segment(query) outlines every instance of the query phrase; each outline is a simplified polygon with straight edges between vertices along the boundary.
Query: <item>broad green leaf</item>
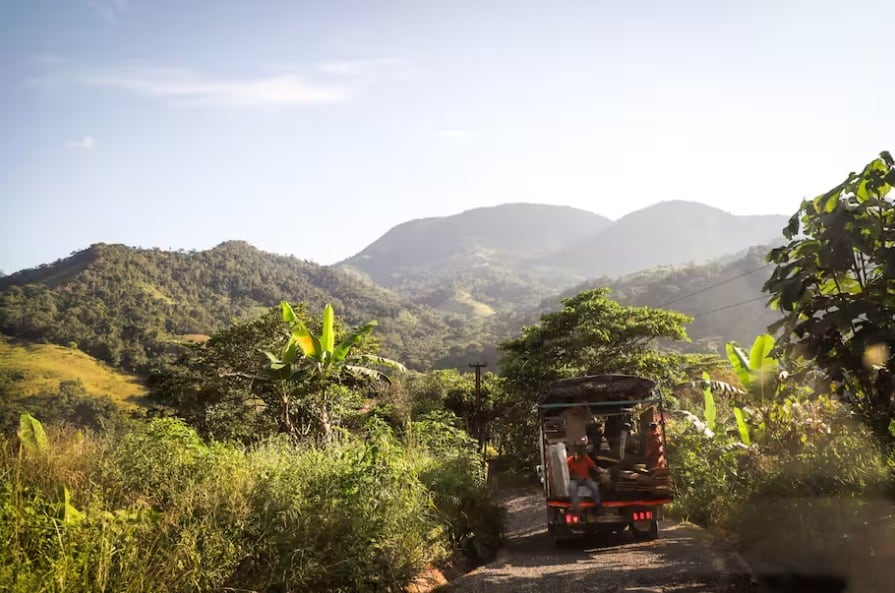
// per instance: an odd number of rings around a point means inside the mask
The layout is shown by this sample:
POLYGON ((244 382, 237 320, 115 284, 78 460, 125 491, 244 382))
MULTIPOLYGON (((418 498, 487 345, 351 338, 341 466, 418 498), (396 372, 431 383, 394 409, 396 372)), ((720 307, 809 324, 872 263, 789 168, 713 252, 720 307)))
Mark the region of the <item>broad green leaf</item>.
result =
POLYGON ((770 358, 770 354, 774 347, 775 343, 774 338, 768 334, 762 334, 757 337, 750 350, 749 359, 749 367, 752 372, 760 372, 774 369, 778 366, 778 362, 772 358, 770 358))
POLYGON ((800 226, 800 221, 799 212, 796 212, 789 220, 787 226, 783 229, 783 234, 785 238, 790 239, 798 233, 800 226))
POLYGON ((298 354, 298 346, 296 340, 289 340, 284 350, 282 358, 282 362, 287 365, 291 365, 296 359, 298 354))
POLYGON ((282 301, 280 304, 283 320, 288 323, 294 323, 298 321, 298 319, 294 311, 287 301, 282 301))
POLYGON ((736 406, 733 411, 736 419, 738 431, 739 431, 741 441, 747 445, 751 445, 751 438, 749 432, 748 426, 745 421, 743 410, 736 406))
POLYGON ((717 411, 711 389, 707 388, 703 390, 704 398, 704 416, 708 429, 714 431, 716 428, 716 423, 717 411))
POLYGON ((60 509, 63 523, 67 525, 72 525, 82 521, 86 516, 76 508, 71 502, 70 492, 67 487, 63 485, 61 488, 61 497, 62 501, 60 509))
POLYGON ((324 309, 323 313, 321 337, 320 339, 323 351, 325 352, 332 353, 334 349, 334 311, 331 304, 327 304, 324 309))
POLYGON ((283 362, 277 356, 270 352, 266 351, 261 351, 267 358, 270 363, 278 363, 283 362))
POLYGON ((41 451, 45 451, 49 449, 49 443, 42 425, 39 421, 26 412, 21 415, 17 434, 20 444, 27 452, 32 453, 41 451))
POLYGON ((878 158, 867 165, 861 175, 861 179, 855 190, 855 196, 861 202, 865 202, 874 197, 875 194, 881 197, 886 195, 892 187, 884 181, 885 177, 889 172, 889 167, 884 163, 882 159, 878 158))
POLYGON ((320 359, 320 346, 319 341, 307 328, 302 322, 296 319, 292 333, 292 338, 302 351, 305 356, 316 360, 320 359))
POLYGON ((374 327, 379 324, 374 320, 368 322, 362 326, 358 327, 342 340, 335 348, 332 355, 331 360, 335 362, 342 362, 350 352, 352 347, 361 342, 363 338, 372 332, 374 327))
POLYGON ((726 353, 733 369, 743 385, 748 389, 752 386, 752 376, 749 364, 749 359, 744 350, 735 342, 730 342, 726 344, 726 353))

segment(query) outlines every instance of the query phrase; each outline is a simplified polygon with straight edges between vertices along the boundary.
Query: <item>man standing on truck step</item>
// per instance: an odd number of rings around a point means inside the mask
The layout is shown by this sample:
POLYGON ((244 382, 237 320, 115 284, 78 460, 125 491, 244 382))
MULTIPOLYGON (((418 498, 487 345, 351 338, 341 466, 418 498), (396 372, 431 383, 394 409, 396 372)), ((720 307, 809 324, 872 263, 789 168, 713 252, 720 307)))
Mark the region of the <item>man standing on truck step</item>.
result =
POLYGON ((576 513, 580 511, 578 490, 580 486, 586 486, 591 492, 595 505, 599 506, 601 502, 599 488, 595 481, 590 477, 590 471, 597 472, 597 467, 593 460, 586 453, 586 440, 576 442, 575 449, 575 453, 567 458, 570 480, 570 494, 572 506, 572 510, 576 513))

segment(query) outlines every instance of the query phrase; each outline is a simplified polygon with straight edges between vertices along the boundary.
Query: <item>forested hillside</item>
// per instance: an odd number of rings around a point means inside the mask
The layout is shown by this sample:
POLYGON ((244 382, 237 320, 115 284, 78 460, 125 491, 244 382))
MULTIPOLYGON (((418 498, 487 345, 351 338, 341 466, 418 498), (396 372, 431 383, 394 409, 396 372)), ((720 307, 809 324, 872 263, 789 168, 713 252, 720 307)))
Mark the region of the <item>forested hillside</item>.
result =
MULTIPOLYGON (((585 289, 602 286, 610 286, 613 298, 628 305, 657 307, 683 312, 694 318, 687 329, 696 349, 719 351, 726 341, 734 340, 747 345, 756 335, 766 332, 768 327, 780 318, 779 314, 766 306, 769 297, 762 294, 762 287, 769 277, 773 268, 765 260, 769 247, 754 247, 740 257, 731 261, 684 267, 663 267, 646 270, 613 281, 607 278, 588 281, 564 292, 562 296, 571 296, 585 289)), ((548 310, 554 307, 554 301, 546 301, 541 309, 548 310)))
POLYGON ((566 247, 591 236, 612 223, 607 218, 576 208, 538 204, 505 204, 499 206, 473 209, 451 216, 413 220, 395 226, 359 253, 338 265, 358 272, 412 300, 440 310, 488 318, 496 312, 533 306, 560 287, 565 287, 585 278, 565 269, 541 264, 544 258, 566 247))
POLYGON ((341 263, 359 270, 381 285, 388 287, 405 284, 407 273, 420 273, 428 270, 435 273, 460 272, 470 267, 507 265, 514 268, 531 267, 531 261, 544 257, 595 234, 612 223, 607 218, 576 208, 538 204, 505 204, 499 206, 473 209, 451 216, 413 220, 395 226, 355 256, 341 263))
POLYGON ((143 370, 151 360, 169 350, 173 344, 198 339, 229 326, 234 321, 253 319, 282 300, 306 303, 316 309, 330 301, 351 325, 376 318, 381 325, 378 334, 384 352, 414 367, 424 367, 446 352, 446 344, 464 344, 474 328, 457 318, 441 315, 409 302, 341 270, 296 259, 264 253, 243 242, 228 242, 206 251, 184 252, 136 249, 118 245, 98 244, 57 262, 0 278, 0 331, 12 336, 67 345, 76 344, 80 349, 100 359, 129 370, 143 370))

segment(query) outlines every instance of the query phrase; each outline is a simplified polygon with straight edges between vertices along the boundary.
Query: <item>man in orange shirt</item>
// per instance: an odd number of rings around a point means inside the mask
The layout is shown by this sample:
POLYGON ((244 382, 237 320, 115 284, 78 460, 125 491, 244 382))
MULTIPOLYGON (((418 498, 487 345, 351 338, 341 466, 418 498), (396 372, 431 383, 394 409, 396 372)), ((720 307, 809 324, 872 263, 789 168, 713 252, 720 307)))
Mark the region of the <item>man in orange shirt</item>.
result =
POLYGON ((573 511, 578 512, 580 509, 578 492, 579 486, 586 486, 591 492, 594 502, 598 507, 600 504, 600 496, 599 487, 590 476, 590 471, 597 472, 597 467, 593 460, 586 453, 586 442, 578 442, 575 446, 575 453, 567 458, 570 478, 570 492, 572 507, 573 511))

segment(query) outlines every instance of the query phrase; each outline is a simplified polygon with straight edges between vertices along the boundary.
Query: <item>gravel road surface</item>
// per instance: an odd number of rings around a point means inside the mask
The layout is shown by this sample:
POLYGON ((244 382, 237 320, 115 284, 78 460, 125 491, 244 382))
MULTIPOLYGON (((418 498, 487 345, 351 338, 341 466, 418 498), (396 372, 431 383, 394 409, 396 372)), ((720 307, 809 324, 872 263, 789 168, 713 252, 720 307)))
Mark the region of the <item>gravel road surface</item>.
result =
POLYGON ((545 592, 570 593, 592 592, 615 593, 743 593, 752 590, 746 565, 736 553, 696 526, 669 521, 660 524, 660 539, 648 542, 635 542, 631 533, 626 532, 556 549, 546 530, 546 513, 541 493, 519 493, 505 499, 509 541, 496 560, 454 581, 443 590, 450 593, 473 593, 484 592, 507 593, 545 592))

